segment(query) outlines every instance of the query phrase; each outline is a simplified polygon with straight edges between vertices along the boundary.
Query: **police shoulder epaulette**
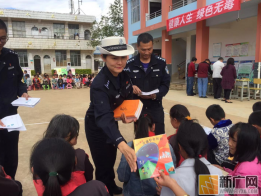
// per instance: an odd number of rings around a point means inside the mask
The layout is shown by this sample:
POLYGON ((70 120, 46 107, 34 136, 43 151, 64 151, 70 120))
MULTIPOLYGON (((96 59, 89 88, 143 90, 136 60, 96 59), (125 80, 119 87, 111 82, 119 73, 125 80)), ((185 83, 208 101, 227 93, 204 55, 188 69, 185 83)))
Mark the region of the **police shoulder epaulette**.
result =
POLYGON ((17 54, 17 53, 12 50, 9 50, 9 53, 14 54, 18 55, 17 54))
POLYGON ((130 58, 128 61, 127 59, 127 63, 129 63, 133 61, 134 61, 134 57, 130 58))
POLYGON ((157 59, 162 60, 160 61, 166 62, 166 59, 165 59, 161 57, 157 56, 157 59))

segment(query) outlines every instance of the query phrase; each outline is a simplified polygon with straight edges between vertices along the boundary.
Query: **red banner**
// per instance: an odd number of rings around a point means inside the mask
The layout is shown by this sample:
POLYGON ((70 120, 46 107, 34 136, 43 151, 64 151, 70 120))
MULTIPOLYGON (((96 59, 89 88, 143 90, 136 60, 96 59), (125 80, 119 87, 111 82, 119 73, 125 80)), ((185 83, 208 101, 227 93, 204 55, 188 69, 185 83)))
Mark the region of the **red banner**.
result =
POLYGON ((193 11, 183 14, 167 20, 167 31, 169 31, 200 21, 216 16, 222 14, 234 11, 240 10, 241 2, 241 0, 222 0, 215 3, 193 11))

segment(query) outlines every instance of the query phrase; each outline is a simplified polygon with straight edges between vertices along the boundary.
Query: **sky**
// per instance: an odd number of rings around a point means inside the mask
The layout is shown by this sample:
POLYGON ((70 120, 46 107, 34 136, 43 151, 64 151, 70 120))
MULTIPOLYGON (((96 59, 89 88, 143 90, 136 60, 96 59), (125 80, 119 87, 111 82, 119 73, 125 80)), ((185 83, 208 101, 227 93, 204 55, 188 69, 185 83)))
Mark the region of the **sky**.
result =
MULTIPOLYGON (((36 11, 56 12, 61 13, 68 13, 70 12, 69 5, 69 0, 0 0, 0 8, 11 9, 27 10, 36 11)), ((86 15, 91 15, 95 16, 98 21, 102 15, 105 15, 108 11, 109 9, 109 5, 115 0, 82 0, 82 3, 81 8, 86 15)), ((75 9, 76 11, 78 8, 78 0, 73 0, 75 9)))

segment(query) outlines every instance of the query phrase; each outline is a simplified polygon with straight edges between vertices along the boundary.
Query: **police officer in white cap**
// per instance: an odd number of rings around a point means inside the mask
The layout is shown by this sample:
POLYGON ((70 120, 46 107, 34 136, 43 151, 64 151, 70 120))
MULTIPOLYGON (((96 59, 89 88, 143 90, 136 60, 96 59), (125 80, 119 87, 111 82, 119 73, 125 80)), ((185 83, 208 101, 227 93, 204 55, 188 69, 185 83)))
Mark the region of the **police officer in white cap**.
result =
MULTIPOLYGON (((110 195, 122 193, 122 188, 116 186, 114 179, 115 178, 114 167, 116 158, 117 148, 124 154, 132 171, 136 171, 137 167, 136 162, 136 156, 134 150, 128 146, 119 129, 118 124, 115 120, 113 111, 122 104, 124 100, 132 99, 133 91, 131 80, 127 74, 122 70, 125 68, 127 60, 127 56, 134 53, 134 49, 131 45, 127 45, 124 37, 109 37, 102 40, 102 44, 99 48, 102 58, 105 63, 105 65, 95 78, 91 86, 90 93, 90 98, 91 102, 85 118, 85 128, 87 140, 89 145, 96 169, 96 180, 102 181, 108 188, 110 195)), ((124 123, 130 123, 134 120, 127 120, 124 113, 121 118, 124 123)))

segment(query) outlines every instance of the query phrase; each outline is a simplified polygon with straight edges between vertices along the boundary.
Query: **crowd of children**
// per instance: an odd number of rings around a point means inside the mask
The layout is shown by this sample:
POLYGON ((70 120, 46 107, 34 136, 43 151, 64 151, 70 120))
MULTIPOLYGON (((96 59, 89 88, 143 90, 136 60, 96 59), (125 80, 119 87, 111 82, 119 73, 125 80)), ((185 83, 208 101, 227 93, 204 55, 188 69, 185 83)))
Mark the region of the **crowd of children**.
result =
MULTIPOLYGON (((170 119, 172 126, 176 129, 176 133, 168 137, 171 154, 175 168, 175 173, 168 176, 161 172, 159 177, 144 180, 140 180, 138 171, 132 173, 124 155, 123 154, 117 171, 119 180, 123 183, 123 196, 138 196, 143 195, 152 196, 163 195, 161 196, 188 195, 194 196, 198 195, 198 175, 204 175, 217 174, 221 176, 226 172, 233 178, 239 176, 244 177, 248 175, 258 177, 257 188, 259 193, 251 195, 260 195, 261 191, 261 145, 260 141, 261 129, 261 102, 258 102, 253 105, 253 113, 249 115, 248 123, 239 122, 233 125, 231 120, 226 118, 225 112, 220 105, 212 105, 207 108, 206 112, 206 116, 213 126, 213 128, 210 133, 206 132, 202 126, 195 120, 191 119, 189 110, 183 105, 174 105, 170 110, 170 119)), ((74 118, 68 115, 56 115, 51 121, 42 139, 34 145, 30 160, 30 166, 33 176, 33 181, 36 189, 39 196, 61 196, 68 195, 72 196, 85 195, 104 195, 109 196, 106 186, 101 182, 93 180, 93 174, 94 168, 90 162, 89 157, 83 149, 74 149, 79 133, 79 122, 74 118)), ((134 138, 138 139, 152 136, 155 129, 155 124, 153 118, 148 114, 141 116, 137 122, 138 126, 134 127, 134 138)), ((17 196, 22 195, 22 188, 21 183, 13 180, 5 174, 4 169, 0 165, 0 186, 17 196)), ((235 188, 245 188, 245 179, 238 179, 235 188)), ((134 148, 132 140, 127 144, 132 148, 134 148)))
POLYGON ((69 69, 68 74, 69 75, 63 74, 65 75, 59 75, 55 72, 54 74, 51 79, 50 79, 48 74, 44 73, 43 77, 38 73, 34 75, 33 79, 31 79, 29 73, 28 75, 26 69, 24 72, 23 82, 27 84, 28 90, 37 90, 44 89, 42 90, 51 89, 58 89, 73 88, 73 87, 77 89, 84 87, 90 87, 90 86, 96 76, 93 74, 86 74, 81 75, 79 74, 73 75, 69 69))

